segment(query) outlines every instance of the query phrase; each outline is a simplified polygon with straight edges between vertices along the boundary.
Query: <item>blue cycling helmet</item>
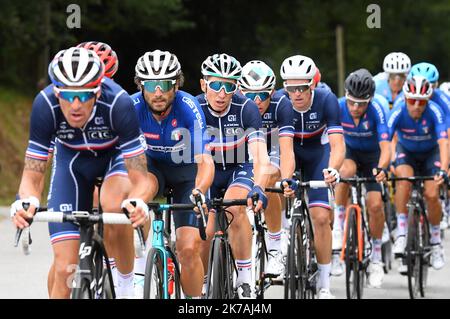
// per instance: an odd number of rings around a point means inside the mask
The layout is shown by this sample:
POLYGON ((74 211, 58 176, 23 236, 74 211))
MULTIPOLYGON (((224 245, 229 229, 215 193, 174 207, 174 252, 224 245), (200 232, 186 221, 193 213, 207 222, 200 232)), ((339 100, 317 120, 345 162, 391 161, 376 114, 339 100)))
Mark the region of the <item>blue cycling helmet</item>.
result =
POLYGON ((415 75, 420 75, 424 77, 431 83, 435 83, 438 81, 439 77, 439 73, 437 69, 433 64, 425 62, 415 64, 411 69, 409 74, 408 77, 417 76, 415 75))

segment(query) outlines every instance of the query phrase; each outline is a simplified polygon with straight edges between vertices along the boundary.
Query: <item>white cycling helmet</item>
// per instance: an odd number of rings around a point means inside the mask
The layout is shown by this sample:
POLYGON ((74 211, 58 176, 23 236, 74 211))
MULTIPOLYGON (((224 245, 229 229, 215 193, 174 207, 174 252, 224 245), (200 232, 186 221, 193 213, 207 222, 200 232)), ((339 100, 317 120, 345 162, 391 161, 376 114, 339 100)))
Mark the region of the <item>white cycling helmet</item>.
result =
POLYGON ((450 82, 443 82, 439 87, 439 89, 445 93, 449 96, 450 96, 450 82))
POLYGON ((384 59, 383 64, 383 68, 385 72, 390 73, 407 73, 410 71, 411 67, 411 61, 409 57, 405 54, 401 52, 392 52, 387 55, 384 59))
POLYGON ((149 80, 172 79, 179 77, 181 73, 181 66, 176 56, 170 52, 166 51, 155 50, 147 52, 139 58, 135 67, 136 77, 142 80, 149 80))
POLYGON ((300 55, 297 55, 286 58, 281 65, 280 74, 283 80, 294 79, 301 79, 312 80, 316 73, 316 67, 314 62, 311 58, 304 56, 300 55))
POLYGON ((424 100, 430 98, 433 92, 432 86, 428 80, 424 77, 419 75, 417 75, 407 78, 403 86, 403 91, 406 98, 413 99, 420 99, 424 100))
POLYGON ((241 65, 238 60, 231 56, 227 54, 221 53, 223 54, 215 54, 207 57, 203 62, 201 66, 201 72, 203 76, 212 76, 224 78, 228 79, 237 80, 241 77, 242 69, 241 65))
POLYGON ((81 87, 96 87, 100 84, 105 72, 105 68, 104 64, 95 52, 84 48, 79 48, 73 47, 66 50, 59 51, 50 63, 48 68, 48 72, 50 79, 55 86, 60 87, 68 86, 81 87))
POLYGON ((267 64, 262 61, 257 60, 253 60, 244 65, 242 69, 242 75, 238 82, 241 88, 241 89, 251 91, 271 91, 275 86, 276 79, 275 75, 273 71, 267 64))

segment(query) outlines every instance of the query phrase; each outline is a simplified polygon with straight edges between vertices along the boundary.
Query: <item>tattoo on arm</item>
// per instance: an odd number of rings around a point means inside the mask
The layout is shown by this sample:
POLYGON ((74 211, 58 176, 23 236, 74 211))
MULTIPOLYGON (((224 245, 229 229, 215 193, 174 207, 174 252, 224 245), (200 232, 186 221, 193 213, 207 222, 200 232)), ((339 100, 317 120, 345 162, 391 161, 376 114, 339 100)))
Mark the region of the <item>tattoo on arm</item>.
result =
POLYGON ((37 160, 26 157, 25 160, 24 170, 29 170, 34 171, 40 173, 45 173, 46 168, 47 166, 47 162, 45 161, 37 160))
POLYGON ((147 163, 146 159, 145 154, 141 154, 141 155, 127 159, 124 160, 126 166, 128 170, 136 170, 145 174, 147 173, 147 163))

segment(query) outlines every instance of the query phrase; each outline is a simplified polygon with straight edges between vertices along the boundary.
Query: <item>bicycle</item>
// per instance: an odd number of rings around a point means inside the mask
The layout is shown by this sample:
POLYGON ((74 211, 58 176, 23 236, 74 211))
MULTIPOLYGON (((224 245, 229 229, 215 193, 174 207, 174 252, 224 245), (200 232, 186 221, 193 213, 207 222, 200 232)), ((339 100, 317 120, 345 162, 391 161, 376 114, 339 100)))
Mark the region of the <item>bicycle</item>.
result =
MULTIPOLYGON (((284 299, 314 299, 316 292, 316 278, 318 274, 318 269, 315 251, 313 226, 308 207, 305 200, 305 192, 307 188, 329 188, 329 185, 322 181, 316 181, 302 182, 296 179, 297 188, 295 198, 293 203, 289 202, 286 208, 291 218, 290 239, 288 247, 287 264, 287 269, 284 279, 284 299)), ((266 188, 266 191, 278 193, 284 193, 278 182, 275 188, 266 188)), ((300 176, 297 172, 294 176, 300 176)))
POLYGON ((408 181, 413 183, 413 189, 409 201, 407 205, 408 209, 408 223, 407 242, 404 256, 400 256, 407 265, 408 287, 410 298, 415 300, 419 295, 424 298, 428 274, 428 269, 430 262, 431 249, 430 240, 430 227, 426 212, 425 204, 423 196, 424 181, 429 180, 434 180, 434 176, 416 176, 414 177, 396 177, 391 179, 397 181, 408 181))
MULTIPOLYGON (((53 211, 47 211, 47 208, 43 207, 36 210, 37 212, 29 222, 30 226, 34 222, 49 222, 58 223, 71 222, 79 224, 80 234, 79 262, 72 282, 71 299, 116 299, 113 280, 107 252, 103 243, 102 235, 102 229, 104 224, 117 224, 132 225, 129 219, 125 214, 107 213, 102 213, 96 210, 91 213, 87 211, 57 212, 53 211), (96 230, 94 225, 98 225, 96 230)), ((31 238, 28 226, 23 233, 19 228, 16 233, 15 244, 16 248, 22 235, 22 245, 25 253, 29 252, 29 246, 31 243, 31 238)))
POLYGON ((366 218, 366 211, 365 206, 362 201, 362 183, 372 183, 376 182, 375 178, 357 177, 352 178, 341 178, 339 182, 351 184, 351 204, 347 206, 345 213, 343 244, 340 259, 345 262, 346 274, 346 295, 348 299, 361 299, 363 295, 364 285, 369 260, 372 250, 371 239, 366 218))
POLYGON ((204 241, 206 238, 206 218, 201 207, 201 199, 199 196, 195 197, 196 204, 173 204, 173 190, 168 188, 165 192, 168 204, 152 203, 147 204, 149 209, 153 211, 155 217, 152 223, 153 234, 152 241, 152 247, 147 257, 145 274, 144 291, 144 299, 170 299, 173 294, 175 299, 181 299, 181 279, 179 262, 176 256, 175 249, 171 234, 172 212, 179 210, 192 210, 196 207, 199 208, 200 221, 199 228, 200 236, 204 241), (165 212, 165 220, 162 218, 165 212))
POLYGON ((215 198, 210 201, 210 205, 215 211, 215 215, 214 236, 211 242, 207 275, 206 298, 219 299, 231 299, 235 298, 234 285, 234 273, 238 274, 230 243, 229 243, 227 230, 233 219, 233 215, 229 221, 226 213, 231 213, 225 209, 232 206, 247 206, 247 199, 229 200, 225 200, 222 198, 215 198))

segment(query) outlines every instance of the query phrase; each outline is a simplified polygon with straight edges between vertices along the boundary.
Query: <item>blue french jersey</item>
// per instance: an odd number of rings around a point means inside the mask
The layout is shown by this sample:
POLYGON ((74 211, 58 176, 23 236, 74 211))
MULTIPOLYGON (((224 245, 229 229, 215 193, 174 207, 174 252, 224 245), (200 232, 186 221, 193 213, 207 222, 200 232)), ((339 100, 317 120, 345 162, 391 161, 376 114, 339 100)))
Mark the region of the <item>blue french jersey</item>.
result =
POLYGON ((53 91, 53 85, 49 85, 37 95, 33 103, 30 125, 30 134, 28 147, 26 151, 26 157, 44 161, 48 159, 50 147, 54 137, 63 147, 80 152, 80 156, 87 155, 92 155, 96 156, 105 154, 109 152, 121 152, 125 159, 137 156, 144 153, 146 147, 144 137, 139 129, 139 125, 130 96, 117 84, 113 81, 105 78, 101 85, 101 95, 95 104, 91 116, 83 128, 74 128, 69 125, 64 116, 58 101, 53 91))
POLYGON ((398 136, 398 141, 408 152, 425 152, 429 151, 438 145, 436 140, 443 138, 447 138, 447 133, 445 121, 445 115, 441 109, 436 103, 429 101, 420 119, 416 120, 412 119, 408 112, 405 102, 403 100, 397 103, 391 113, 388 123, 389 134, 391 140, 396 131, 398 136))
MULTIPOLYGON (((295 136, 294 143, 294 149, 296 154, 300 154, 305 148, 312 148, 323 145, 328 144, 328 134, 342 134, 343 130, 340 121, 340 110, 337 98, 334 93, 328 90, 318 88, 313 91, 312 100, 312 105, 307 111, 301 112, 293 108, 293 118, 294 132, 295 136)), ((288 93, 283 89, 281 89, 276 92, 275 96, 284 95, 289 98, 288 93)))
POLYGON ((360 119, 358 125, 355 125, 354 121, 348 109, 345 97, 341 97, 339 100, 341 119, 344 135, 346 145, 352 149, 360 151, 372 152, 379 151, 379 142, 384 141, 389 141, 389 132, 387 126, 387 120, 384 108, 377 98, 373 98, 369 104, 366 111, 360 119))
POLYGON ((293 116, 293 108, 290 99, 283 95, 272 99, 271 100, 269 106, 266 111, 262 116, 262 126, 266 135, 267 149, 269 153, 273 151, 279 153, 279 138, 284 137, 294 137, 293 116))
POLYGON ((257 106, 254 102, 240 94, 236 93, 232 96, 231 102, 227 109, 221 114, 214 112, 209 106, 204 94, 197 95, 197 98, 202 108, 205 115, 209 140, 207 147, 214 159, 216 166, 220 166, 224 170, 229 167, 244 163, 249 163, 250 161, 248 145, 256 141, 265 142, 264 133, 262 129, 262 120, 257 106))
POLYGON ((147 144, 147 149, 146 154, 154 160, 161 161, 170 166, 175 166, 186 164, 195 163, 194 156, 205 153, 205 146, 207 141, 206 130, 206 121, 202 110, 197 100, 191 95, 183 91, 178 90, 175 95, 169 114, 160 122, 155 119, 143 97, 141 91, 132 95, 140 126, 144 133, 147 144))

